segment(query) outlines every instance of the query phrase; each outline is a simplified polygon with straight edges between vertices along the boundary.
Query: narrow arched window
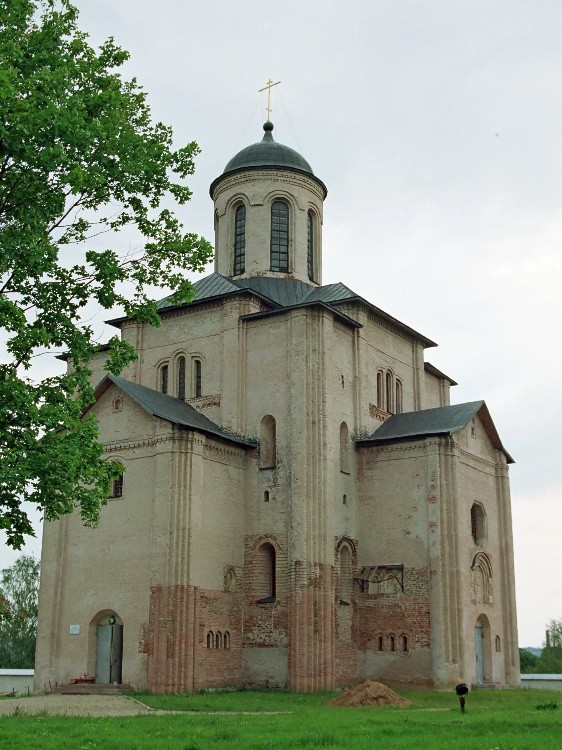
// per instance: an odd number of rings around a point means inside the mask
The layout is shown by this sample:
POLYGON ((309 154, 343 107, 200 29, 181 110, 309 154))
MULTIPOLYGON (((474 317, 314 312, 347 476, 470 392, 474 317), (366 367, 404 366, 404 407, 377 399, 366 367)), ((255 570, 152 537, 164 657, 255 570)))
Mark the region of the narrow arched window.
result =
POLYGON ((202 394, 202 367, 200 359, 193 359, 193 376, 192 389, 193 397, 200 397, 202 394))
POLYGON ((342 422, 340 429, 340 471, 344 473, 349 473, 349 431, 346 423, 342 422))
POLYGON ((384 401, 383 378, 383 374, 380 370, 377 373, 377 405, 379 409, 384 410, 384 401))
POLYGON ((377 639, 377 647, 378 651, 383 651, 383 636, 381 635, 379 635, 377 639))
POLYGON ((401 414, 403 409, 402 400, 402 385, 401 381, 397 379, 395 389, 395 414, 401 414))
POLYGON ((339 558, 339 604, 350 604, 352 596, 352 557, 351 552, 348 546, 344 544, 340 549, 339 558))
POLYGON ((245 269, 245 239, 246 217, 246 208, 244 204, 237 206, 235 213, 234 243, 233 264, 233 275, 238 275, 244 273, 245 269))
POLYGON ((308 278, 312 281, 314 281, 314 240, 315 240, 314 233, 314 218, 311 210, 308 212, 307 235, 307 264, 308 278))
POLYGON ((230 634, 227 630, 224 634, 223 641, 223 645, 224 649, 229 649, 230 647, 230 634))
POLYGON ((402 650, 404 652, 408 652, 408 639, 406 635, 403 635, 401 638, 402 650))
POLYGON ((484 509, 479 503, 474 503, 471 509, 470 515, 471 517, 471 532, 474 543, 480 546, 482 545, 486 538, 486 521, 484 509))
POLYGON ((271 213, 271 228, 270 251, 270 271, 288 272, 289 268, 288 247, 289 249, 289 206, 283 201, 276 201, 272 204, 271 213))
POLYGON ((395 641, 395 637, 391 635, 389 641, 390 639, 390 651, 394 652, 396 649, 395 641))
POLYGON ((276 599, 276 554, 275 549, 271 543, 264 543, 258 549, 256 554, 254 571, 255 577, 256 594, 259 598, 259 601, 276 599))
POLYGON ((273 416, 267 415, 262 418, 260 426, 259 469, 272 468, 276 467, 276 422, 273 416))
POLYGON ((214 639, 213 632, 209 631, 207 635, 207 648, 211 650, 214 646, 214 639))
POLYGON ((123 473, 118 477, 114 479, 113 478, 112 495, 113 498, 118 498, 123 496, 123 473))
POLYGON ((178 398, 185 401, 186 389, 186 360, 183 356, 178 359, 177 368, 178 366, 178 386, 177 388, 178 398))
POLYGON ((164 394, 168 394, 168 378, 169 368, 167 364, 161 366, 160 371, 160 391, 164 394))
POLYGON ((390 413, 393 411, 393 379, 391 371, 387 371, 386 376, 386 411, 390 413))
POLYGON ((215 638, 215 645, 216 649, 221 649, 222 647, 222 636, 220 632, 217 632, 215 638))

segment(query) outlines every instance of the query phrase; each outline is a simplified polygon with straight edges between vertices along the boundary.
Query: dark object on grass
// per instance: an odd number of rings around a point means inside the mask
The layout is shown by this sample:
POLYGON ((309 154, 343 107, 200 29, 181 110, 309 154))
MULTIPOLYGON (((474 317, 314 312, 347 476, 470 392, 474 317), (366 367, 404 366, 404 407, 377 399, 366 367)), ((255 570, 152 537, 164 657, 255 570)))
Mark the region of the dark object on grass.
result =
POLYGON ((461 708, 461 712, 464 713, 465 711, 465 697, 469 690, 468 686, 464 683, 460 683, 462 684, 457 685, 455 689, 456 692, 459 697, 460 706, 461 708))
POLYGON ((539 704, 536 707, 537 710, 556 710, 558 707, 558 703, 554 701, 549 701, 551 702, 547 702, 539 704))

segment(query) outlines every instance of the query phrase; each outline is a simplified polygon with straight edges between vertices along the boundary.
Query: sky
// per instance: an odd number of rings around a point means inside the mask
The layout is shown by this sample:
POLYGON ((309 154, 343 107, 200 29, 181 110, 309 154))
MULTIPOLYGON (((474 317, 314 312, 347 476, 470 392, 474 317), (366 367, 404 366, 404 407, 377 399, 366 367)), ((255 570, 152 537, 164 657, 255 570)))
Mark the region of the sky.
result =
MULTIPOLYGON (((520 646, 541 646, 547 621, 562 618, 562 479, 559 430, 562 407, 561 371, 562 205, 562 6, 558 0, 536 2, 513 0, 409 0, 285 0, 276 4, 254 0, 74 0, 80 11, 79 25, 96 45, 111 36, 132 55, 124 70, 147 90, 154 119, 173 126, 177 146, 195 140, 201 148, 196 173, 189 182, 194 198, 178 212, 188 229, 213 240, 213 211, 207 188, 237 150, 261 139, 267 98, 257 91, 270 79, 282 82, 271 91, 275 140, 298 150, 328 187, 323 226, 323 284, 339 281, 440 345, 426 351, 426 359, 460 383, 452 391, 453 403, 485 399, 506 449, 517 462, 510 468, 520 646)), ((92 320, 103 340, 113 332, 102 323, 113 315, 100 313, 92 320)), ((12 563, 19 553, 0 547, 0 568, 12 563)), ((24 550, 40 555, 40 536, 24 550)), ((44 372, 56 372, 61 363, 42 362, 44 372)))

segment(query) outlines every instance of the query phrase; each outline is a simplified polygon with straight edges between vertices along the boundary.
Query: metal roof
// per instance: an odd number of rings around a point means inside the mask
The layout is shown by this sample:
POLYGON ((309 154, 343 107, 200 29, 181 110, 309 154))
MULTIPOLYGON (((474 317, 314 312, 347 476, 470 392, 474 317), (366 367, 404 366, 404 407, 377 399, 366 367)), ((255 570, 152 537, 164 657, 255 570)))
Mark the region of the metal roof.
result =
MULTIPOLYGON (((191 305, 233 294, 247 293, 251 292, 278 308, 286 308, 302 305, 322 303, 341 315, 336 306, 346 302, 359 302, 380 318, 404 333, 421 342, 426 348, 436 346, 434 342, 382 310, 355 293, 341 282, 319 287, 294 279, 267 277, 255 277, 244 279, 232 279, 217 273, 213 273, 194 283, 195 297, 189 302, 176 305, 169 304, 169 297, 163 299, 158 302, 158 312, 169 312, 185 308, 191 305)), ((105 321, 118 327, 128 319, 125 317, 105 321)))
POLYGON ((228 433, 189 404, 182 400, 114 375, 108 374, 101 382, 96 389, 96 400, 103 394, 111 382, 148 413, 153 416, 160 418, 183 427, 191 429, 246 447, 255 447, 252 442, 240 437, 228 433))
POLYGON ((283 279, 268 277, 252 277, 254 278, 242 279, 236 282, 239 287, 249 289, 273 301, 283 307, 293 306, 301 303, 307 299, 314 287, 302 281, 295 279, 283 279))
POLYGON ((230 175, 242 171, 260 169, 284 169, 305 174, 312 178, 322 187, 325 199, 327 190, 323 182, 317 178, 308 162, 294 149, 274 141, 272 134, 273 124, 267 121, 263 126, 264 134, 262 140, 243 149, 230 159, 221 175, 213 181, 210 187, 210 193, 212 198, 214 190, 221 180, 230 175))
POLYGON ((369 437, 357 441, 357 445, 370 445, 438 435, 449 435, 464 429, 475 415, 478 415, 494 448, 501 450, 506 457, 509 464, 514 461, 504 448, 492 420, 484 400, 477 401, 393 415, 387 420, 369 437))
POLYGON ((458 383, 448 376, 441 371, 429 362, 424 362, 424 370, 433 376, 447 380, 452 386, 458 385, 458 383))

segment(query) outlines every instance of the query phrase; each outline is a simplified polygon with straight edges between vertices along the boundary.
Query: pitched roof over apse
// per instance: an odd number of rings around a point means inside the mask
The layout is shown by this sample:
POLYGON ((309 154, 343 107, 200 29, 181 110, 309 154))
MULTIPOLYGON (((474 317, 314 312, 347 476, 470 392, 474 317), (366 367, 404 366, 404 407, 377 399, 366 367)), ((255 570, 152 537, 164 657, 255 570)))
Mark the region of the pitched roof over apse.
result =
POLYGON ((509 464, 515 462, 503 446, 484 401, 478 401, 394 415, 382 424, 372 435, 367 438, 357 441, 357 445, 385 444, 385 443, 439 435, 450 435, 465 428, 474 416, 478 415, 494 448, 503 451, 509 464))
POLYGON ((195 430, 241 446, 251 448, 255 447, 253 442, 226 432, 207 417, 202 414, 189 404, 177 398, 159 392, 147 387, 110 374, 108 374, 98 385, 95 392, 96 401, 112 383, 149 414, 167 421, 178 426, 195 430))

